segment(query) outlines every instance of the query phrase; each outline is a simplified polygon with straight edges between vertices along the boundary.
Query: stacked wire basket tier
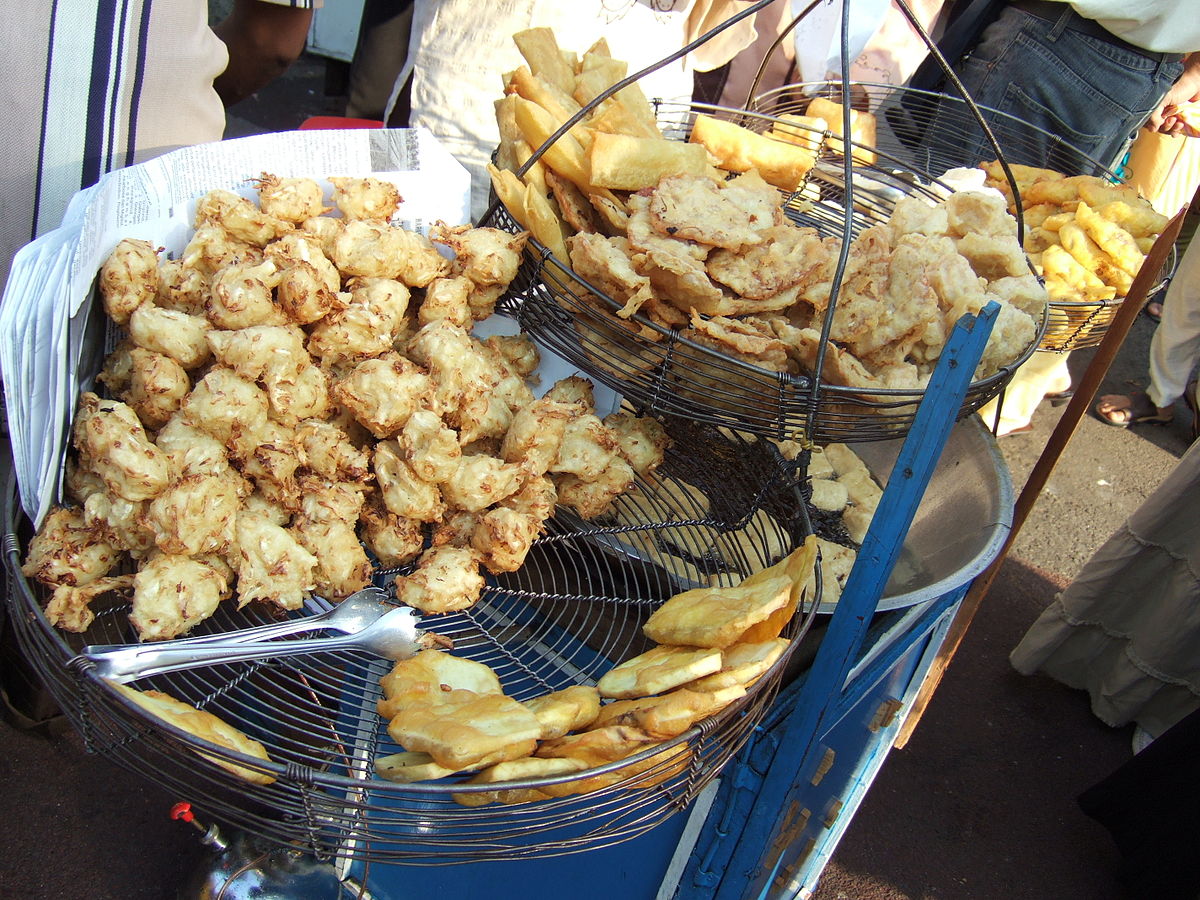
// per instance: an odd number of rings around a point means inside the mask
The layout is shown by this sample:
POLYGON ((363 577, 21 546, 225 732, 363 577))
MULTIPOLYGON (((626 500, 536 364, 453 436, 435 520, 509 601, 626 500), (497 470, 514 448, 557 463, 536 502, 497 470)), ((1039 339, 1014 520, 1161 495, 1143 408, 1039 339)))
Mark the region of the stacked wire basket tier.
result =
MULTIPOLYGON (((311 653, 299 656, 214 665, 140 679, 137 688, 163 692, 217 716, 265 746, 270 762, 218 746, 146 713, 114 688, 80 652, 85 646, 135 641, 124 601, 102 608, 85 634, 70 634, 51 627, 43 614, 44 590, 18 575, 28 536, 10 484, 6 549, 15 584, 11 619, 31 661, 90 750, 138 773, 222 821, 319 856, 430 864, 554 855, 614 844, 642 833, 686 806, 739 749, 774 698, 791 651, 813 620, 820 595, 819 579, 783 633, 790 647, 740 699, 679 735, 622 759, 567 777, 515 780, 498 785, 463 785, 469 774, 410 784, 386 781, 375 772, 375 760, 398 751, 375 707, 391 662, 363 652, 311 653), (583 778, 587 792, 537 793, 538 802, 517 802, 516 797, 583 778), (507 800, 493 805, 472 804, 470 793, 500 788, 507 800), (228 766, 250 766, 264 778, 234 777, 228 766)), ((800 480, 772 445, 675 420, 666 422, 674 444, 661 468, 618 499, 609 514, 587 521, 560 514, 537 541, 521 570, 490 578, 481 601, 467 611, 424 617, 419 626, 453 644, 453 655, 489 665, 508 696, 520 701, 575 685, 590 685, 611 668, 653 646, 640 627, 667 596, 700 584, 731 585, 772 563, 813 533, 800 480)), ((235 631, 277 619, 259 603, 238 610, 228 604, 192 631, 193 636, 235 631)), ((374 582, 386 587, 398 569, 379 569, 374 582)), ((303 612, 321 612, 328 604, 313 598, 303 612)))
MULTIPOLYGON (((646 316, 618 317, 623 304, 554 256, 535 239, 527 243, 522 272, 506 302, 525 330, 538 341, 645 410, 778 438, 806 435, 817 443, 888 440, 906 434, 925 391, 920 387, 846 386, 827 376, 816 380, 810 370, 770 368, 689 337, 687 328, 668 328, 646 316)), ((918 197, 934 205, 948 190, 912 160, 911 154, 851 143, 855 155, 869 151, 871 161, 855 160, 849 193, 846 187, 841 138, 828 129, 806 135, 817 161, 795 190, 780 190, 782 209, 790 223, 815 229, 822 239, 854 238, 871 226, 885 225, 901 198, 918 197)), ((655 103, 660 127, 668 139, 686 141, 698 116, 731 122, 762 135, 781 124, 777 111, 740 110, 706 104, 655 103)), ((960 418, 973 413, 1001 392, 1017 367, 1037 349, 1045 315, 1035 323, 1039 333, 1010 361, 970 385, 960 409, 960 418)), ((486 224, 514 231, 521 227, 502 203, 496 202, 486 224)), ((806 127, 782 123, 796 133, 806 127)), ((834 302, 827 308, 837 317, 834 302)))
MULTIPOLYGON (((996 154, 969 105, 962 98, 942 93, 880 83, 856 82, 851 84, 852 105, 874 111, 879 124, 876 145, 880 158, 904 169, 921 172, 924 177, 936 180, 949 170, 996 159, 996 154)), ((1006 112, 979 106, 1008 163, 1053 170, 1068 176, 1094 176, 1116 184, 1120 178, 1104 165, 1073 147, 1062 135, 1050 133, 1006 112)), ((1045 326, 1037 350, 1062 352, 1096 346, 1104 337, 1123 297, 1091 300, 1050 297, 1045 326)), ((830 81, 787 85, 755 95, 748 108, 774 116, 803 113, 814 96, 841 99, 842 84, 830 81)), ((1177 261, 1173 250, 1152 293, 1164 286, 1173 271, 1177 261)), ((1023 233, 1028 225, 1019 217, 1023 233)))

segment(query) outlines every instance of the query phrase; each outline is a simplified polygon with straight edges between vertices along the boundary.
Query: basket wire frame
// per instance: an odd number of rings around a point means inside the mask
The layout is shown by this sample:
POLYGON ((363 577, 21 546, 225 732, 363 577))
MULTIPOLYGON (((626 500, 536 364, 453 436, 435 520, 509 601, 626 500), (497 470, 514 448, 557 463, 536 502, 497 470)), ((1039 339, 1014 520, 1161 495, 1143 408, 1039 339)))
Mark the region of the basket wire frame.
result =
MULTIPOLYGON (((43 617, 44 590, 26 580, 18 570, 29 535, 18 533, 18 510, 10 484, 6 561, 19 588, 9 600, 18 641, 88 748, 188 799, 211 815, 257 836, 303 849, 319 857, 434 865, 579 852, 633 838, 684 808, 735 754, 775 697, 790 650, 739 701, 680 736, 623 760, 579 775, 504 783, 504 791, 604 776, 612 782, 590 793, 514 805, 470 807, 456 803, 451 794, 496 790, 498 785, 464 786, 461 777, 409 785, 387 782, 374 775, 374 759, 397 751, 374 707, 390 663, 355 651, 213 666, 149 678, 135 686, 163 691, 224 719, 266 746, 271 764, 219 747, 148 715, 100 678, 79 651, 84 645, 134 640, 124 601, 112 600, 82 636, 58 632, 43 617), (251 784, 230 774, 217 759, 268 773, 277 779, 270 785, 251 784)), ((608 668, 651 647, 639 627, 664 598, 700 580, 731 585, 795 548, 812 530, 800 471, 767 443, 683 421, 667 422, 674 444, 660 470, 618 499, 611 514, 587 522, 564 514, 552 519, 521 571, 492 577, 480 603, 465 612, 425 617, 421 627, 451 638, 457 654, 492 666, 510 696, 522 700, 575 684, 593 684, 608 668)), ((240 611, 224 606, 192 633, 220 633, 272 620, 272 612, 253 604, 240 611)), ((815 618, 820 591, 819 581, 785 632, 793 649, 815 618)), ((385 584, 398 569, 380 569, 376 581, 385 584)))
MULTIPOLYGON (((951 168, 975 165, 985 159, 965 148, 982 146, 983 134, 966 101, 945 94, 881 83, 855 82, 850 85, 851 97, 875 113, 879 130, 875 147, 882 157, 933 180, 951 168)), ((1060 137, 1009 114, 980 105, 980 109, 1011 163, 1052 168, 1067 175, 1093 175, 1116 183, 1120 178, 1099 162, 1074 148, 1060 137)), ((1088 301, 1050 300, 1046 325, 1037 350, 1061 352, 1097 346, 1103 338, 1123 298, 1088 301)), ((748 108, 772 115, 802 113, 812 98, 823 97, 840 101, 843 86, 836 81, 787 84, 753 96, 748 108)), ((1165 284, 1174 270, 1177 257, 1172 253, 1153 292, 1165 284)))
MULTIPOLYGON (((808 375, 771 371, 714 350, 637 314, 627 321, 614 315, 622 305, 558 260, 542 244, 530 238, 517 279, 501 305, 536 340, 646 410, 778 438, 806 436, 817 443, 887 440, 902 436, 910 426, 924 390, 857 388, 835 385, 808 375)), ((936 199, 936 182, 926 174, 907 166, 905 157, 887 148, 879 149, 874 164, 856 163, 852 180, 860 183, 848 191, 840 165, 840 139, 827 132, 811 132, 821 161, 809 172, 799 190, 784 197, 784 214, 795 224, 814 228, 824 237, 841 237, 847 227, 852 235, 887 221, 898 199, 914 194, 936 199)), ((779 119, 772 114, 699 103, 658 103, 657 112, 665 136, 684 139, 698 114, 729 120, 761 132, 779 119)), ((961 419, 997 396, 1016 369, 1037 348, 1036 340, 1013 363, 971 385, 959 412, 961 419)), ((522 229, 502 205, 495 204, 484 223, 515 232, 522 229)))
MULTIPOLYGON (((651 412, 686 416, 700 421, 779 438, 804 438, 819 442, 883 440, 902 436, 910 426, 924 390, 850 388, 826 383, 822 376, 829 336, 852 237, 868 224, 885 222, 900 195, 931 190, 932 177, 885 150, 872 166, 862 166, 853 151, 876 149, 813 132, 826 165, 815 166, 797 191, 785 197, 784 211, 792 221, 842 239, 812 376, 770 372, 686 339, 638 314, 632 317, 633 326, 658 335, 650 341, 636 335, 613 315, 622 305, 575 274, 536 240, 528 241, 522 274, 509 294, 510 308, 519 318, 523 328, 564 357, 651 412), (820 199, 810 210, 802 195, 813 190, 820 199)), ((669 138, 685 139, 697 112, 731 120, 762 133, 776 118, 758 111, 701 104, 672 104, 655 101, 662 129, 669 138)), ((604 90, 573 115, 532 154, 516 173, 522 176, 557 139, 618 90, 702 44, 715 32, 604 90)), ((958 415, 962 419, 1001 393, 1018 366, 1036 350, 1047 323, 1043 315, 1036 338, 1014 362, 970 386, 958 415)), ((521 228, 496 197, 482 217, 480 223, 515 231, 521 228)), ((962 87, 918 22, 915 27, 954 83, 962 87)), ((848 8, 842 7, 842 60, 848 52, 848 8)), ((999 147, 974 103, 967 99, 986 137, 999 147)), ((997 152, 1014 193, 1019 193, 1011 168, 997 152)), ((842 134, 851 135, 849 104, 844 106, 842 134)), ((815 0, 797 15, 787 32, 818 5, 815 0)), ((847 66, 842 65, 842 95, 850 96, 847 66)), ((743 12, 749 14, 766 5, 761 1, 743 12)), ((910 19, 915 18, 902 0, 899 4, 910 19)))

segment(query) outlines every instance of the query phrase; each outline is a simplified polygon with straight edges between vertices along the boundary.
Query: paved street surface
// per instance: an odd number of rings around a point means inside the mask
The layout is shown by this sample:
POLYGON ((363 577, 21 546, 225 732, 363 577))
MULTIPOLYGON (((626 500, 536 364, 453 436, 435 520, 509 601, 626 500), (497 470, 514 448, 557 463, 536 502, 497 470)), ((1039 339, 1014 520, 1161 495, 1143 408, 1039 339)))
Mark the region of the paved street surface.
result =
MULTIPOLYGON (((1175 424, 1124 431, 1086 417, 1050 481, 909 746, 892 754, 841 844, 816 894, 817 900, 926 900, 931 897, 982 900, 1104 900, 1121 896, 1112 875, 1117 861, 1108 835, 1075 808, 1076 795, 1130 757, 1131 728, 1109 729, 1089 714, 1086 696, 1042 677, 1023 678, 1008 667, 1007 654, 1052 595, 1072 578, 1089 555, 1162 479, 1187 446, 1187 409, 1180 403, 1175 424)), ((167 817, 175 797, 98 757, 87 756, 76 735, 20 731, 0 723, 0 897, 106 900, 168 900, 204 853, 192 828, 167 817)), ((288 79, 235 108, 231 123, 234 134, 295 127, 305 116, 336 113, 336 102, 322 95, 321 65, 304 59, 288 79)), ((1152 324, 1140 317, 1100 392, 1123 391, 1146 384, 1145 361, 1152 324)), ((1062 411, 1043 405, 1032 433, 1002 439, 1001 445, 1019 490, 1062 411)), ((1082 351, 1072 358, 1072 367, 1081 372, 1091 354, 1082 351)))

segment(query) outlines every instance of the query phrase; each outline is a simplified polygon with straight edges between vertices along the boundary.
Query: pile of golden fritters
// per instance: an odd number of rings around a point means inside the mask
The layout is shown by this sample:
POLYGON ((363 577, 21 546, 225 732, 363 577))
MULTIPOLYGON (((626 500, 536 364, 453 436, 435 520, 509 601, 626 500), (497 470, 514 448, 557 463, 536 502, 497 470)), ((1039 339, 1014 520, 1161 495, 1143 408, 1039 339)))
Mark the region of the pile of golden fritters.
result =
MULTIPOLYGON (((1025 227, 1024 247, 1043 278, 1051 301, 1070 304, 1101 304, 1124 298, 1156 238, 1169 222, 1132 186, 1114 183, 1092 175, 1067 176, 1053 170, 1016 165, 1010 166, 1020 191, 1025 227)), ((982 164, 989 185, 1003 192, 1010 202, 1010 211, 1016 214, 1011 187, 998 162, 982 164)), ((1047 337, 1054 338, 1054 330, 1086 328, 1089 310, 1064 308, 1067 317, 1061 322, 1052 321, 1047 337)))
POLYGON ((399 600, 429 614, 464 609, 479 599, 483 573, 515 571, 559 502, 590 518, 661 461, 667 440, 657 422, 623 413, 597 418, 589 380, 567 378, 536 399, 527 380, 539 362, 535 346, 523 336, 475 338, 471 326, 488 315, 516 272, 525 234, 437 223, 426 237, 389 224, 401 200, 393 184, 375 178, 332 178, 334 216, 316 180, 262 176, 258 202, 220 189, 199 199, 193 236, 178 258, 166 258, 148 241, 123 239, 103 266, 98 283, 106 312, 127 336, 107 358, 99 377, 112 399, 88 392, 80 399, 67 466, 67 504, 51 510, 31 544, 23 572, 54 590, 46 614, 60 628, 83 632, 95 618, 90 604, 106 592, 129 594, 132 622, 142 640, 168 639, 185 633, 231 596, 297 610, 310 592, 339 599, 369 584, 374 567, 416 566, 395 580, 399 600))
MULTIPOLYGON (((376 759, 375 768, 380 777, 404 783, 441 778, 461 772, 475 773, 463 784, 492 784, 520 779, 567 776, 633 756, 672 739, 741 698, 783 653, 789 642, 781 636, 812 576, 816 553, 815 537, 771 566, 733 586, 686 591, 669 598, 647 619, 642 631, 656 646, 610 669, 594 687, 578 685, 520 702, 506 695, 496 674, 486 665, 431 649, 396 664, 382 682, 383 696, 377 706, 391 736, 404 750, 376 759)), ((528 802, 585 793, 646 773, 636 784, 645 788, 673 776, 690 762, 688 746, 678 745, 608 773, 570 778, 549 786, 454 793, 455 801, 466 806, 528 802)))
MULTIPOLYGON (((630 229, 624 238, 580 233, 569 240, 572 265, 583 278, 624 305, 617 318, 645 311, 650 319, 722 354, 777 372, 813 373, 820 344, 820 331, 830 300, 841 242, 790 222, 783 214, 781 196, 751 172, 718 185, 703 178, 673 176, 631 199, 630 229)), ((866 228, 852 240, 834 315, 823 375, 829 383, 858 388, 918 389, 925 386, 957 318, 996 300, 1002 309, 975 377, 987 377, 1020 357, 1034 340, 1047 298, 1016 240, 1015 222, 997 195, 964 190, 937 203, 913 196, 900 200, 888 222, 866 228)))
MULTIPOLYGON (((781 119, 765 134, 703 115, 695 117, 688 142, 668 140, 657 129, 653 112, 634 86, 624 88, 557 139, 520 178, 514 172, 581 107, 624 74, 624 65, 596 46, 577 59, 559 49, 551 36, 536 29, 516 36, 529 64, 506 76, 506 96, 496 104, 502 140, 491 175, 498 196, 516 219, 588 284, 620 305, 615 311, 580 285, 577 293, 604 319, 600 329, 654 344, 664 334, 632 318, 636 315, 720 353, 776 373, 813 374, 820 347, 820 328, 829 300, 841 242, 792 222, 783 207, 814 163, 816 128, 841 127, 840 107, 821 100, 824 116, 781 119)), ((1035 339, 1047 299, 1016 240, 1016 225, 999 196, 963 191, 938 204, 927 198, 902 199, 890 221, 865 229, 851 244, 823 374, 828 383, 866 389, 922 389, 957 318, 997 299, 1003 308, 976 376, 984 378, 1019 359, 1035 339)), ((600 338, 598 346, 617 355, 622 372, 644 370, 654 359, 628 359, 630 342, 600 338)), ((727 381, 728 373, 713 369, 713 382, 727 381)), ((612 365, 598 352, 591 354, 596 365, 612 365)), ((704 389, 691 378, 680 390, 704 389)))

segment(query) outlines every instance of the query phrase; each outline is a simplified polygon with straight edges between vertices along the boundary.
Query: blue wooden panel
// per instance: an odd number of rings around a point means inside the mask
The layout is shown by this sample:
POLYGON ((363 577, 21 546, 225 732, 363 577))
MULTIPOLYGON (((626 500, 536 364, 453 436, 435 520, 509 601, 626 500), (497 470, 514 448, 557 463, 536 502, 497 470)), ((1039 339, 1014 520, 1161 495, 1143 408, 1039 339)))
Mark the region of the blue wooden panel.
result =
MULTIPOLYGON (((624 900, 654 900, 689 816, 686 812, 677 814, 641 836, 613 846, 561 856, 499 862, 483 862, 433 867, 372 863, 366 869, 367 888, 376 900, 548 900, 590 900, 594 898, 620 898, 624 900)), ((363 864, 355 863, 351 871, 354 878, 362 878, 363 864)))

